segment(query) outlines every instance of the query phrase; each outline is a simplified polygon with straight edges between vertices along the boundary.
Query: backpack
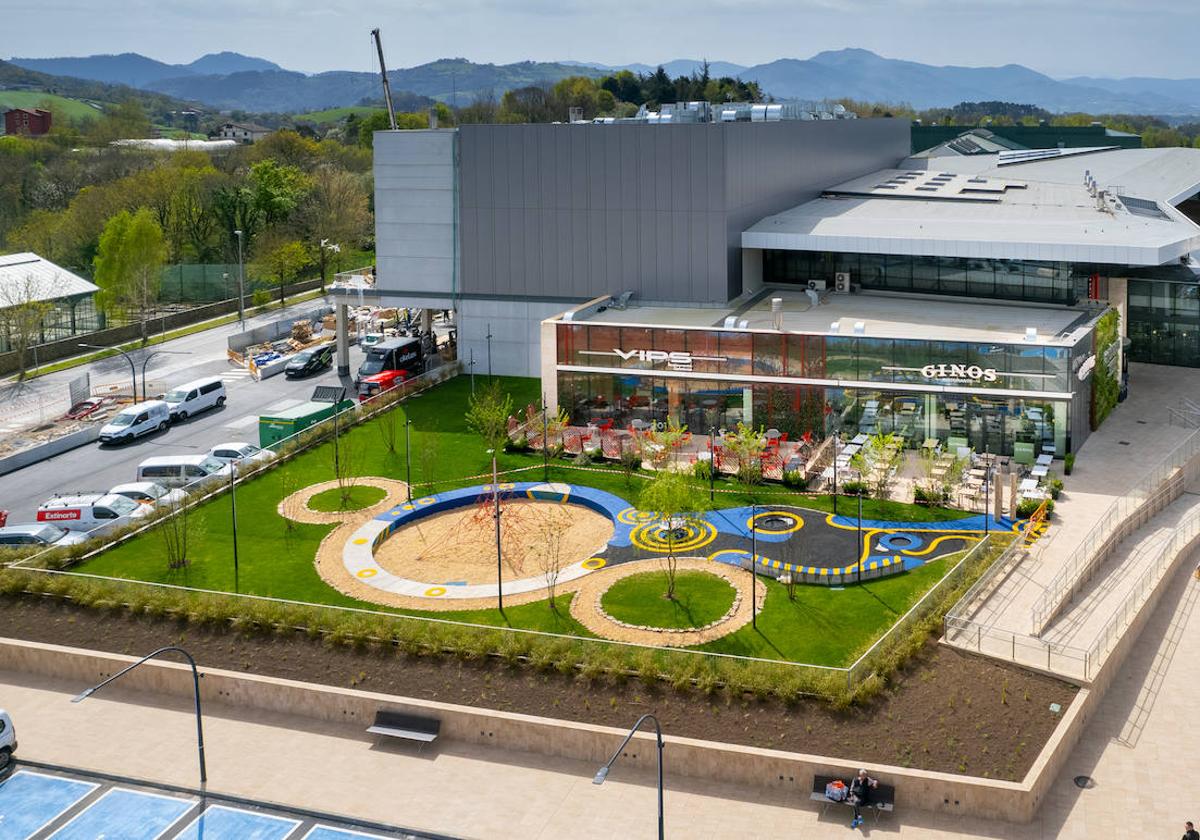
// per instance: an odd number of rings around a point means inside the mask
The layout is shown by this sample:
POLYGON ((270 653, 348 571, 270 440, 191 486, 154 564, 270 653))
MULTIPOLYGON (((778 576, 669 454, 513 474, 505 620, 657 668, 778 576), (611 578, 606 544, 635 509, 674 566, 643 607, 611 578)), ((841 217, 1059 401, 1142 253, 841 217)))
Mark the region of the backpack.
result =
POLYGON ((834 780, 826 784, 825 793, 826 797, 830 800, 840 802, 845 800, 847 796, 847 786, 840 780, 834 780))

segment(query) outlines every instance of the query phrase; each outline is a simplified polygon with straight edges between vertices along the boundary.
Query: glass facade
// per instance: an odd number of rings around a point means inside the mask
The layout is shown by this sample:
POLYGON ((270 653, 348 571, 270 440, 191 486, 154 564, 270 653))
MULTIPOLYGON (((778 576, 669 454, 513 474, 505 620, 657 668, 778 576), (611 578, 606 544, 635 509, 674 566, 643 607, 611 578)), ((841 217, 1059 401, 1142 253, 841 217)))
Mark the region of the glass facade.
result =
MULTIPOLYGON (((101 329, 104 325, 103 319, 96 309, 91 295, 74 298, 62 298, 52 301, 52 306, 43 317, 37 333, 33 338, 33 344, 42 344, 81 335, 101 329)), ((0 352, 7 352, 13 349, 14 336, 8 334, 4 328, 0 327, 0 352)), ((5 322, 4 318, 0 316, 0 322, 5 322)))
POLYGON ((699 373, 932 385, 957 385, 965 379, 961 371, 929 376, 926 366, 943 364, 994 372, 994 377, 970 377, 971 388, 1070 393, 1072 388, 1070 348, 1064 347, 837 336, 620 326, 599 324, 558 324, 557 359, 558 365, 699 373))
POLYGON ((1128 336, 1131 342, 1127 355, 1133 361, 1193 367, 1200 367, 1200 289, 1195 282, 1185 283, 1131 278, 1128 282, 1128 336))
POLYGON ((898 291, 1072 305, 1086 295, 1089 273, 1070 263, 964 258, 781 250, 767 249, 763 252, 763 281, 768 284, 804 286, 810 280, 825 280, 832 288, 837 272, 850 273, 852 283, 861 285, 864 290, 898 291))
MULTIPOLYGON (((612 420, 616 425, 674 420, 701 434, 742 422, 755 427, 774 428, 795 438, 809 431, 820 438, 837 428, 848 434, 886 432, 901 435, 914 447, 929 438, 980 450, 1012 455, 1016 444, 1054 445, 1059 452, 1071 451, 1071 394, 1082 387, 1073 375, 1072 348, 718 330, 629 327, 601 324, 558 324, 557 365, 604 370, 558 370, 558 400, 576 425, 612 420), (955 391, 901 390, 895 385, 944 386, 955 391), (823 380, 815 383, 786 382, 785 378, 823 380), (778 376, 779 383, 760 380, 778 376)), ((1090 353, 1091 341, 1079 344, 1080 354, 1090 353)))
POLYGON ((1035 452, 1052 443, 1060 453, 1070 451, 1070 401, 973 394, 902 392, 885 389, 849 389, 791 384, 746 384, 717 380, 688 379, 639 373, 593 373, 558 371, 558 400, 576 426, 612 420, 619 427, 629 426, 634 420, 662 423, 672 418, 698 435, 744 423, 753 427, 774 428, 794 439, 808 432, 820 438, 838 429, 847 435, 885 433, 901 435, 911 447, 919 447, 927 438, 936 438, 953 447, 968 446, 978 451, 1012 454, 1017 443, 1031 443, 1035 452))

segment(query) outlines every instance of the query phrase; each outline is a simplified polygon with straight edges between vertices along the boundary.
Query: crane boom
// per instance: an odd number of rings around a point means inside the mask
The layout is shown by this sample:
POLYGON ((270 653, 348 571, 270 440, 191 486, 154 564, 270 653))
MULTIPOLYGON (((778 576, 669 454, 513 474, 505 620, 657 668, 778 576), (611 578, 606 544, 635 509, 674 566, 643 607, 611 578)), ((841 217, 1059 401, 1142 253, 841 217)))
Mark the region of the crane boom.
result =
POLYGON ((397 126, 394 108, 386 67, 379 28, 376 28, 370 31, 374 39, 378 54, 384 95, 391 130, 396 130, 397 126))

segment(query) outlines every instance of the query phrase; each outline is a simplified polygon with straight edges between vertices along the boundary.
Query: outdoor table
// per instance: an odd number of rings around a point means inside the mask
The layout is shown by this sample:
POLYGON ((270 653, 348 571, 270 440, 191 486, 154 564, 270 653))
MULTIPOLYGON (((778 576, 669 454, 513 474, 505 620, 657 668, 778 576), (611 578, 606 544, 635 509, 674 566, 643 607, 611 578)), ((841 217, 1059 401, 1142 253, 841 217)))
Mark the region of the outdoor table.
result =
POLYGON ((1037 456, 1036 463, 1043 466, 1050 466, 1053 461, 1053 454, 1044 453, 1037 456))
POLYGON ((828 480, 832 480, 834 476, 834 467, 826 467, 820 475, 821 479, 828 480))
POLYGON ((861 446, 857 444, 850 444, 843 447, 842 453, 845 455, 851 456, 860 452, 861 446))
POLYGON ((926 438, 922 445, 922 449, 930 449, 935 450, 939 447, 940 443, 937 438, 926 438))
POLYGON ((1026 478, 1027 479, 1022 479, 1018 487, 1019 491, 1024 492, 1030 491, 1036 489, 1037 485, 1036 479, 1026 478))
POLYGON ((1038 465, 1033 468, 1030 474, 1035 478, 1045 477, 1048 473, 1048 467, 1044 465, 1038 465))
POLYGON ((713 454, 706 450, 696 452, 696 457, 697 461, 704 461, 706 462, 710 460, 713 454))
POLYGON ((859 433, 849 442, 853 444, 861 445, 865 443, 869 440, 869 436, 865 434, 859 433))
POLYGON ((1044 444, 1042 448, 1042 452, 1054 455, 1057 453, 1057 448, 1055 444, 1051 443, 1052 444, 1044 444))
POLYGON ((985 480, 980 476, 970 475, 964 480, 967 485, 975 487, 981 487, 985 480))
POLYGON ((775 440, 781 437, 781 433, 776 429, 772 428, 773 429, 767 429, 764 435, 767 440, 775 440))

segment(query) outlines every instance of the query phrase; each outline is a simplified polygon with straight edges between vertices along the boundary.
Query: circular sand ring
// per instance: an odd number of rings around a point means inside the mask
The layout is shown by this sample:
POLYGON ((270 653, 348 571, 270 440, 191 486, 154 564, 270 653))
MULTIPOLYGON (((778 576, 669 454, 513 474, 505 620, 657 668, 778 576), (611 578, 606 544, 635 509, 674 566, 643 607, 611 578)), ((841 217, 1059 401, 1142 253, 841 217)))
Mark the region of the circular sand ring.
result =
MULTIPOLYGON (((686 647, 705 643, 723 637, 749 624, 751 619, 750 596, 750 572, 739 568, 698 558, 678 558, 676 565, 677 571, 699 571, 720 577, 734 587, 736 593, 733 607, 725 617, 703 628, 693 629, 641 629, 613 619, 601 607, 601 597, 614 583, 626 577, 644 572, 661 571, 663 561, 660 557, 627 562, 581 580, 570 608, 571 615, 591 632, 606 639, 659 646, 686 647)), ((766 594, 766 586, 757 589, 757 608, 761 610, 766 594)))
MULTIPOLYGON (((308 509, 308 501, 319 493, 337 486, 337 481, 324 482, 307 487, 288 496, 277 505, 280 515, 297 521, 316 524, 341 523, 325 537, 318 548, 315 565, 319 575, 326 583, 348 596, 381 605, 423 610, 444 611, 495 607, 497 602, 495 584, 488 587, 483 596, 464 591, 464 587, 411 581, 420 591, 413 595, 414 587, 404 587, 405 591, 390 591, 380 586, 396 576, 378 572, 362 575, 356 574, 371 567, 354 568, 347 561, 347 553, 354 560, 386 538, 389 529, 379 527, 376 523, 392 524, 384 514, 395 516, 418 507, 432 506, 437 497, 423 497, 406 503, 407 485, 397 480, 375 477, 357 478, 358 485, 379 487, 389 494, 386 499, 370 507, 348 512, 321 512, 308 509)), ((527 579, 526 591, 510 591, 513 581, 504 581, 505 604, 518 605, 544 599, 547 595, 544 576, 527 579)), ((573 489, 569 485, 530 483, 524 491, 528 498, 564 503, 569 501, 573 489)), ((577 589, 579 577, 570 578, 565 566, 556 581, 557 592, 565 594, 577 589)), ((603 558, 590 557, 590 552, 578 565, 577 575, 584 575, 604 566, 603 558)), ((477 498, 479 492, 490 491, 490 486, 467 488, 477 498)), ((500 490, 511 490, 514 485, 501 483, 500 490)), ((613 496, 608 505, 622 501, 613 496)), ((623 506, 612 507, 613 514, 623 506)))

